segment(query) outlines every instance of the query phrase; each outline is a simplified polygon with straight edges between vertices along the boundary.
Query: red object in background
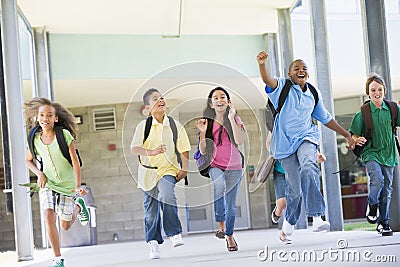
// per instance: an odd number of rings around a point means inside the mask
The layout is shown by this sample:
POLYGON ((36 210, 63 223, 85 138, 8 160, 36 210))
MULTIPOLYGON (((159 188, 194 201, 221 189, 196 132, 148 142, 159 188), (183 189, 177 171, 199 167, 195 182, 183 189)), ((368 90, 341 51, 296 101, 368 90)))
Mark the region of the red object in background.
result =
POLYGON ((357 184, 352 184, 353 192, 355 194, 369 193, 368 192, 368 187, 367 183, 361 183, 357 184))
MULTIPOLYGON (((355 196, 354 199, 354 214, 355 218, 365 218, 366 208, 368 204, 368 197, 366 196, 355 196)), ((367 194, 368 192, 368 187, 367 183, 362 183, 358 184, 352 184, 353 192, 354 195, 367 194)))
POLYGON ((108 146, 108 150, 111 151, 115 151, 116 149, 116 144, 109 144, 108 146))

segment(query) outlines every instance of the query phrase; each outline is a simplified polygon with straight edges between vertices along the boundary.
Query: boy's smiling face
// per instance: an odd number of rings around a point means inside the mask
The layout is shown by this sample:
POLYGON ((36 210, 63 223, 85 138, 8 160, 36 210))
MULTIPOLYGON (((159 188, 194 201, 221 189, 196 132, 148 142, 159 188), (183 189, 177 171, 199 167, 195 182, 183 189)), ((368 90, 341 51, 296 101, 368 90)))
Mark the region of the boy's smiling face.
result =
POLYGON ((288 74, 291 79, 295 84, 299 84, 302 88, 304 86, 309 76, 308 69, 308 68, 305 62, 301 60, 297 60, 292 63, 288 74))
POLYGON ((166 110, 166 102, 164 97, 158 92, 153 92, 150 97, 149 100, 150 113, 154 115, 155 114, 164 114, 166 110))
POLYGON ((372 81, 369 85, 369 97, 373 103, 377 106, 379 106, 382 104, 384 95, 385 93, 385 89, 383 85, 375 81, 372 81))

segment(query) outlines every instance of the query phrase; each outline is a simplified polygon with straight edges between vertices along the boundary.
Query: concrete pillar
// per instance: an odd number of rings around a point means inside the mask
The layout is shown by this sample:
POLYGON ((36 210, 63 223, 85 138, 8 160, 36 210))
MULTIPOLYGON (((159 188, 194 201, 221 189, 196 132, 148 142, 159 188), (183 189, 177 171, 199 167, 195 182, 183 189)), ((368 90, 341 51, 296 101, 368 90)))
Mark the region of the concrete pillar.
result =
POLYGON ((292 35, 291 26, 290 9, 289 8, 285 9, 278 9, 278 21, 279 43, 281 51, 281 60, 282 64, 281 73, 281 77, 288 77, 289 67, 290 63, 294 60, 292 35))
MULTIPOLYGON (((54 101, 54 95, 51 76, 51 72, 49 56, 48 39, 48 33, 45 26, 41 27, 37 27, 33 28, 34 50, 35 66, 36 84, 33 96, 37 96, 46 98, 54 101)), ((49 242, 47 238, 47 232, 46 228, 42 209, 40 209, 41 227, 42 239, 42 248, 49 248, 49 242)), ((43 201, 39 200, 41 207, 43 201)))
POLYGON ((382 76, 385 81, 387 89, 385 96, 386 99, 392 99, 392 92, 390 70, 388 48, 387 41, 386 20, 385 15, 384 0, 361 0, 361 15, 363 26, 363 31, 364 37, 367 74, 374 72, 382 76))
POLYGON ((31 200, 25 187, 19 186, 20 184, 29 182, 29 177, 28 168, 20 166, 24 165, 26 149, 25 143, 26 137, 23 116, 21 108, 23 100, 22 73, 20 65, 19 40, 19 34, 17 10, 17 5, 16 1, 6 0, 1 0, 1 19, 3 51, 5 81, 7 109, 9 138, 10 156, 10 160, 13 194, 13 202, 16 250, 19 262, 20 261, 33 259, 33 234, 31 204, 31 200))
MULTIPOLYGON (((374 72, 382 76, 386 84, 387 90, 385 95, 385 99, 392 99, 392 91, 390 71, 387 35, 386 26, 385 9, 383 0, 361 0, 361 11, 365 44, 366 66, 366 70, 367 74, 374 72)), ((390 217, 390 226, 395 231, 400 231, 400 213, 399 209, 400 201, 400 188, 399 177, 400 171, 398 165, 394 171, 392 196, 390 209, 389 213, 390 217)))
POLYGON ((270 59, 266 61, 267 67, 267 68, 272 76, 280 76, 280 60, 279 56, 278 45, 277 34, 275 33, 267 33, 263 35, 264 43, 264 49, 268 54, 270 59))
MULTIPOLYGON (((331 231, 339 231, 344 229, 340 179, 339 174, 332 174, 339 170, 336 133, 325 126, 320 127, 321 135, 321 152, 327 155, 327 161, 322 164, 322 177, 325 202, 327 207, 326 212, 326 217, 331 224, 331 231)), ((326 23, 325 1, 317 0, 310 0, 311 27, 315 64, 317 85, 321 92, 326 109, 334 116, 334 111, 333 96, 331 87, 330 68, 326 23)))
MULTIPOLYGON (((266 62, 267 68, 272 76, 280 76, 279 58, 278 47, 277 34, 273 33, 268 33, 263 36, 264 40, 264 50, 268 52, 269 58, 266 62)), ((266 200, 265 204, 266 210, 266 227, 269 228, 274 227, 271 218, 272 208, 271 210, 272 201, 269 193, 270 189, 268 182, 263 193, 266 200)), ((268 133, 268 129, 264 125, 265 132, 262 136, 263 151, 264 150, 267 152, 261 154, 265 156, 269 155, 269 151, 266 151, 265 142, 266 144, 266 138, 268 133)), ((265 123, 265 111, 261 114, 263 117, 265 123)), ((278 225, 281 229, 281 220, 278 225)))
POLYGON ((33 33, 34 38, 35 50, 35 63, 37 86, 37 91, 35 95, 38 96, 47 98, 53 101, 54 100, 54 96, 51 77, 51 71, 49 59, 48 38, 48 34, 45 27, 37 27, 33 28, 34 35, 33 33))

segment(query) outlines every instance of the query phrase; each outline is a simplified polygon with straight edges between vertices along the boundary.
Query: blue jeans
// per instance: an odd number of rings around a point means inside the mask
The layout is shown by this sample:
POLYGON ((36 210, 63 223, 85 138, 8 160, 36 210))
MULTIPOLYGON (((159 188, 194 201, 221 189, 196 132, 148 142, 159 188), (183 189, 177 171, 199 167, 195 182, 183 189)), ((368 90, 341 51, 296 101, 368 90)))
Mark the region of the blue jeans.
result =
POLYGON ((144 216, 145 236, 146 242, 153 240, 157 240, 160 245, 164 242, 161 232, 161 221, 165 232, 166 236, 171 236, 182 233, 182 227, 178 215, 178 211, 176 203, 176 198, 174 190, 176 182, 175 176, 166 175, 159 181, 156 187, 148 191, 143 191, 144 201, 144 216), (161 218, 161 209, 162 211, 162 221, 161 218))
POLYGON ((393 175, 394 167, 385 166, 378 163, 374 161, 369 161, 365 163, 367 172, 370 178, 369 185, 369 190, 368 203, 372 205, 379 204, 379 214, 378 223, 384 224, 388 224, 389 214, 389 208, 391 199, 393 175))
POLYGON ((286 185, 285 174, 279 172, 275 170, 273 172, 273 179, 275 194, 276 199, 284 198, 285 197, 286 185))
POLYGON ((242 170, 228 170, 224 171, 218 168, 210 168, 209 172, 211 180, 213 181, 214 193, 214 204, 215 218, 216 222, 225 222, 226 227, 225 231, 228 236, 233 235, 236 216, 236 201, 241 180, 242 176, 242 170))
POLYGON ((320 179, 319 170, 316 159, 317 146, 309 141, 304 141, 295 153, 286 158, 280 159, 280 161, 285 171, 286 185, 287 183, 286 196, 287 206, 285 216, 287 222, 292 225, 295 225, 300 215, 301 211, 302 197, 304 197, 306 212, 307 216, 322 216, 325 212, 325 206, 324 199, 320 191, 320 179))

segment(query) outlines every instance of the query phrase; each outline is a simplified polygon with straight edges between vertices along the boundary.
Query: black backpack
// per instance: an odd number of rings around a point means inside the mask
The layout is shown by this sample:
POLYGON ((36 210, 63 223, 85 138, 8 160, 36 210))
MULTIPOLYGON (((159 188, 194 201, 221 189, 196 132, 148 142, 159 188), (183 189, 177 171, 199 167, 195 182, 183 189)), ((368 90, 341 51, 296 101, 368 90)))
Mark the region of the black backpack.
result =
MULTIPOLYGON (((372 138, 374 129, 374 125, 372 119, 371 109, 370 104, 370 100, 368 100, 364 102, 364 103, 361 107, 361 112, 364 124, 364 136, 367 140, 365 144, 361 146, 356 145, 353 151, 354 154, 357 158, 358 159, 361 155, 364 148, 371 142, 371 147, 373 147, 372 138)), ((399 144, 397 139, 396 130, 396 124, 398 113, 398 107, 397 103, 388 100, 384 100, 384 102, 388 105, 390 109, 391 119, 392 130, 396 140, 396 144, 398 149, 398 151, 400 151, 399 144)))
MULTIPOLYGON (((175 151, 179 165, 182 166, 182 161, 176 145, 178 136, 176 124, 173 118, 169 116, 167 116, 169 120, 171 131, 172 129, 173 137, 173 141, 175 145, 175 151)), ((153 117, 149 116, 146 120, 146 126, 145 124, 143 143, 146 141, 149 135, 151 129, 153 117)), ((151 169, 158 169, 158 167, 151 166, 145 165, 141 162, 140 155, 138 155, 139 162, 143 167, 151 169)), ((186 175, 185 180, 185 185, 188 185, 188 180, 186 175)))
MULTIPOLYGON (((54 128, 54 129, 56 136, 57 142, 64 157, 71 165, 72 167, 72 161, 69 152, 69 148, 66 142, 63 132, 63 127, 58 125, 57 124, 54 128)), ((36 133, 40 130, 41 130, 41 126, 38 125, 31 129, 29 133, 27 138, 29 149, 34 159, 35 159, 39 162, 40 166, 40 170, 43 171, 43 162, 42 158, 38 157, 35 152, 34 145, 34 138, 36 133)), ((78 149, 76 149, 76 154, 77 154, 80 165, 81 167, 82 165, 82 161, 79 154, 78 149)))
MULTIPOLYGON (((274 125, 274 123, 276 116, 281 110, 285 102, 289 92, 290 88, 292 85, 292 83, 290 79, 286 79, 285 85, 280 94, 278 102, 278 106, 276 110, 269 98, 265 109, 266 125, 268 130, 272 132, 274 125)), ((315 108, 319 100, 319 97, 317 91, 310 83, 306 83, 311 92, 314 97, 315 102, 314 107, 315 108)))

